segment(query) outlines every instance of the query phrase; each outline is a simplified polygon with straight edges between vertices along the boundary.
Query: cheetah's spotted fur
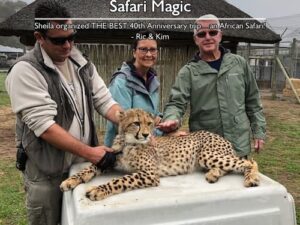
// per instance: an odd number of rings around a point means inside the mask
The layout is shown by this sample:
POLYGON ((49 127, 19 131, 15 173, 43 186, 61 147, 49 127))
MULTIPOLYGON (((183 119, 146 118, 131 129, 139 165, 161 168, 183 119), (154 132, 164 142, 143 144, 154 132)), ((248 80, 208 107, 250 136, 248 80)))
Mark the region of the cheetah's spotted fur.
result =
MULTIPOLYGON (((200 167, 208 170, 205 176, 207 181, 211 183, 215 182, 222 176, 231 171, 239 172, 244 174, 244 186, 250 187, 259 185, 258 167, 255 161, 237 157, 234 153, 231 143, 220 136, 206 131, 201 131, 193 132, 186 136, 176 137, 169 136, 156 138, 155 146, 149 144, 150 137, 154 122, 151 115, 139 109, 131 109, 127 111, 120 113, 119 134, 115 139, 112 147, 116 153, 122 151, 122 154, 118 154, 116 162, 114 167, 131 174, 113 180, 105 184, 90 188, 85 195, 92 200, 101 200, 111 195, 139 188, 158 186, 160 181, 160 177, 191 173, 200 167)), ((67 191, 72 189, 81 183, 89 182, 97 173, 97 166, 91 165, 78 173, 63 181, 60 187, 62 191, 67 191)))

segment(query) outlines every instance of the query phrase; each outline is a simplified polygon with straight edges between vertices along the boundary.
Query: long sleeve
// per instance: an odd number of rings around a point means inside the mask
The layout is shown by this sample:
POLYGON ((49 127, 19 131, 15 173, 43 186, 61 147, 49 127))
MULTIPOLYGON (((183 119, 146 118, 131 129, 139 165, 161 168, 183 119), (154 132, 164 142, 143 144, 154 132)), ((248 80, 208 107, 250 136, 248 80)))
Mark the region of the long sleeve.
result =
POLYGON ((6 88, 9 94, 13 111, 17 114, 20 113, 22 121, 32 130, 33 130, 36 136, 39 136, 53 124, 55 123, 54 118, 57 114, 57 106, 55 102, 51 98, 48 91, 48 86, 46 81, 40 73, 27 62, 18 62, 12 69, 8 75, 6 82, 6 88))
POLYGON ((169 120, 177 120, 181 121, 182 117, 186 111, 187 105, 190 99, 190 87, 191 89, 190 73, 189 69, 187 67, 183 67, 179 72, 178 77, 177 75, 175 83, 172 87, 170 93, 169 100, 165 107, 163 115, 163 119, 164 121, 169 120))
POLYGON ((263 112, 262 104, 260 98, 259 91, 254 75, 251 71, 250 67, 246 61, 245 64, 245 73, 247 74, 246 78, 248 78, 246 81, 246 87, 245 104, 246 112, 248 117, 250 121, 251 128, 254 138, 259 139, 264 139, 266 135, 266 121, 263 112))

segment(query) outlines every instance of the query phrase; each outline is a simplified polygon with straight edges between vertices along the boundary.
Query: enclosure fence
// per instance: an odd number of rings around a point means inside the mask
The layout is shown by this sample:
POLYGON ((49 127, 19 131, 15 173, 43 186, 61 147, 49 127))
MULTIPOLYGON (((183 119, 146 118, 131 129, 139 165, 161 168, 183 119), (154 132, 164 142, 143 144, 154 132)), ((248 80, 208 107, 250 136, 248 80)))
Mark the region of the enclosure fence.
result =
POLYGON ((280 93, 284 88, 286 84, 286 79, 283 72, 278 65, 276 61, 276 57, 279 57, 280 60, 290 78, 300 78, 300 40, 293 39, 293 42, 281 42, 280 44, 268 45, 251 45, 249 44, 239 45, 237 53, 248 59, 252 69, 256 77, 257 82, 260 89, 272 89, 280 93))
MULTIPOLYGON (((192 57, 197 48, 193 47, 183 46, 185 47, 167 47, 159 48, 158 58, 157 63, 154 68, 157 72, 160 83, 160 110, 162 110, 168 98, 171 87, 175 80, 177 74, 181 67, 187 63, 192 57)), ((77 47, 84 53, 86 53, 95 65, 100 75, 107 85, 109 85, 112 76, 115 71, 120 68, 123 62, 131 59, 132 55, 132 50, 130 49, 130 45, 120 44, 81 44, 77 47)), ((105 130, 105 119, 96 113, 95 116, 95 121, 96 121, 98 130, 103 131, 105 130)))
MULTIPOLYGON (((284 88, 286 84, 286 80, 282 70, 275 61, 278 56, 285 70, 290 77, 295 78, 300 78, 300 40, 296 40, 294 39, 292 43, 282 43, 275 45, 266 45, 242 44, 238 47, 237 54, 241 55, 248 60, 257 80, 260 89, 271 89, 275 92, 280 93, 284 88)), ((169 97, 170 90, 181 67, 187 63, 193 56, 197 50, 195 46, 177 46, 175 47, 165 47, 159 48, 158 60, 155 66, 160 84, 160 110, 162 110, 169 97)), ((112 75, 118 68, 120 68, 123 62, 129 60, 132 56, 132 51, 129 44, 77 44, 77 46, 82 52, 86 54, 95 65, 100 75, 107 85, 109 85, 112 75)), ((99 131, 104 131, 106 122, 103 118, 96 113, 95 118, 96 124, 99 131)), ((5 90, 3 84, 0 88, 0 92, 5 90)))

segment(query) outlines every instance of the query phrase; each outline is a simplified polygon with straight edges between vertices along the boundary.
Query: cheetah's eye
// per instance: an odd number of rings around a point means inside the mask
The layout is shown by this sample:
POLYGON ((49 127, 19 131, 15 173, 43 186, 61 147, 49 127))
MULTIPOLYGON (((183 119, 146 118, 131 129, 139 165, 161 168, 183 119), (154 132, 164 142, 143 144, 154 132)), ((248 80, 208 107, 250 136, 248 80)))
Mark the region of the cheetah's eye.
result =
POLYGON ((151 126, 152 124, 152 122, 148 122, 148 126, 151 126))
POLYGON ((136 126, 140 126, 140 122, 134 122, 132 123, 136 126))

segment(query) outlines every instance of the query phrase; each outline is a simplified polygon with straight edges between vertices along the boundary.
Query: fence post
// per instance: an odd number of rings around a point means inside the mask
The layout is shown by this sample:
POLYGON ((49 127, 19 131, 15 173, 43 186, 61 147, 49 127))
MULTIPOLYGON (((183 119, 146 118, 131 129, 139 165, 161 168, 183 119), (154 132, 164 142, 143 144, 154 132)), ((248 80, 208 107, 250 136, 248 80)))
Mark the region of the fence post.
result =
POLYGON ((246 53, 245 58, 250 65, 250 58, 251 48, 251 44, 249 43, 247 43, 246 48, 246 53))
POLYGON ((280 56, 279 55, 279 42, 275 44, 275 48, 272 64, 273 64, 272 67, 271 84, 272 95, 272 99, 276 99, 277 95, 276 96, 277 88, 277 64, 276 57, 280 56))
POLYGON ((297 63, 296 58, 296 46, 297 48, 296 43, 296 39, 294 38, 290 48, 290 59, 289 70, 289 74, 291 78, 294 77, 296 64, 297 63))
POLYGON ((291 87, 292 90, 294 94, 297 99, 299 104, 300 104, 300 99, 298 95, 298 93, 290 79, 290 77, 287 73, 283 65, 278 57, 276 57, 276 60, 278 64, 283 72, 283 73, 285 76, 287 81, 291 87))

